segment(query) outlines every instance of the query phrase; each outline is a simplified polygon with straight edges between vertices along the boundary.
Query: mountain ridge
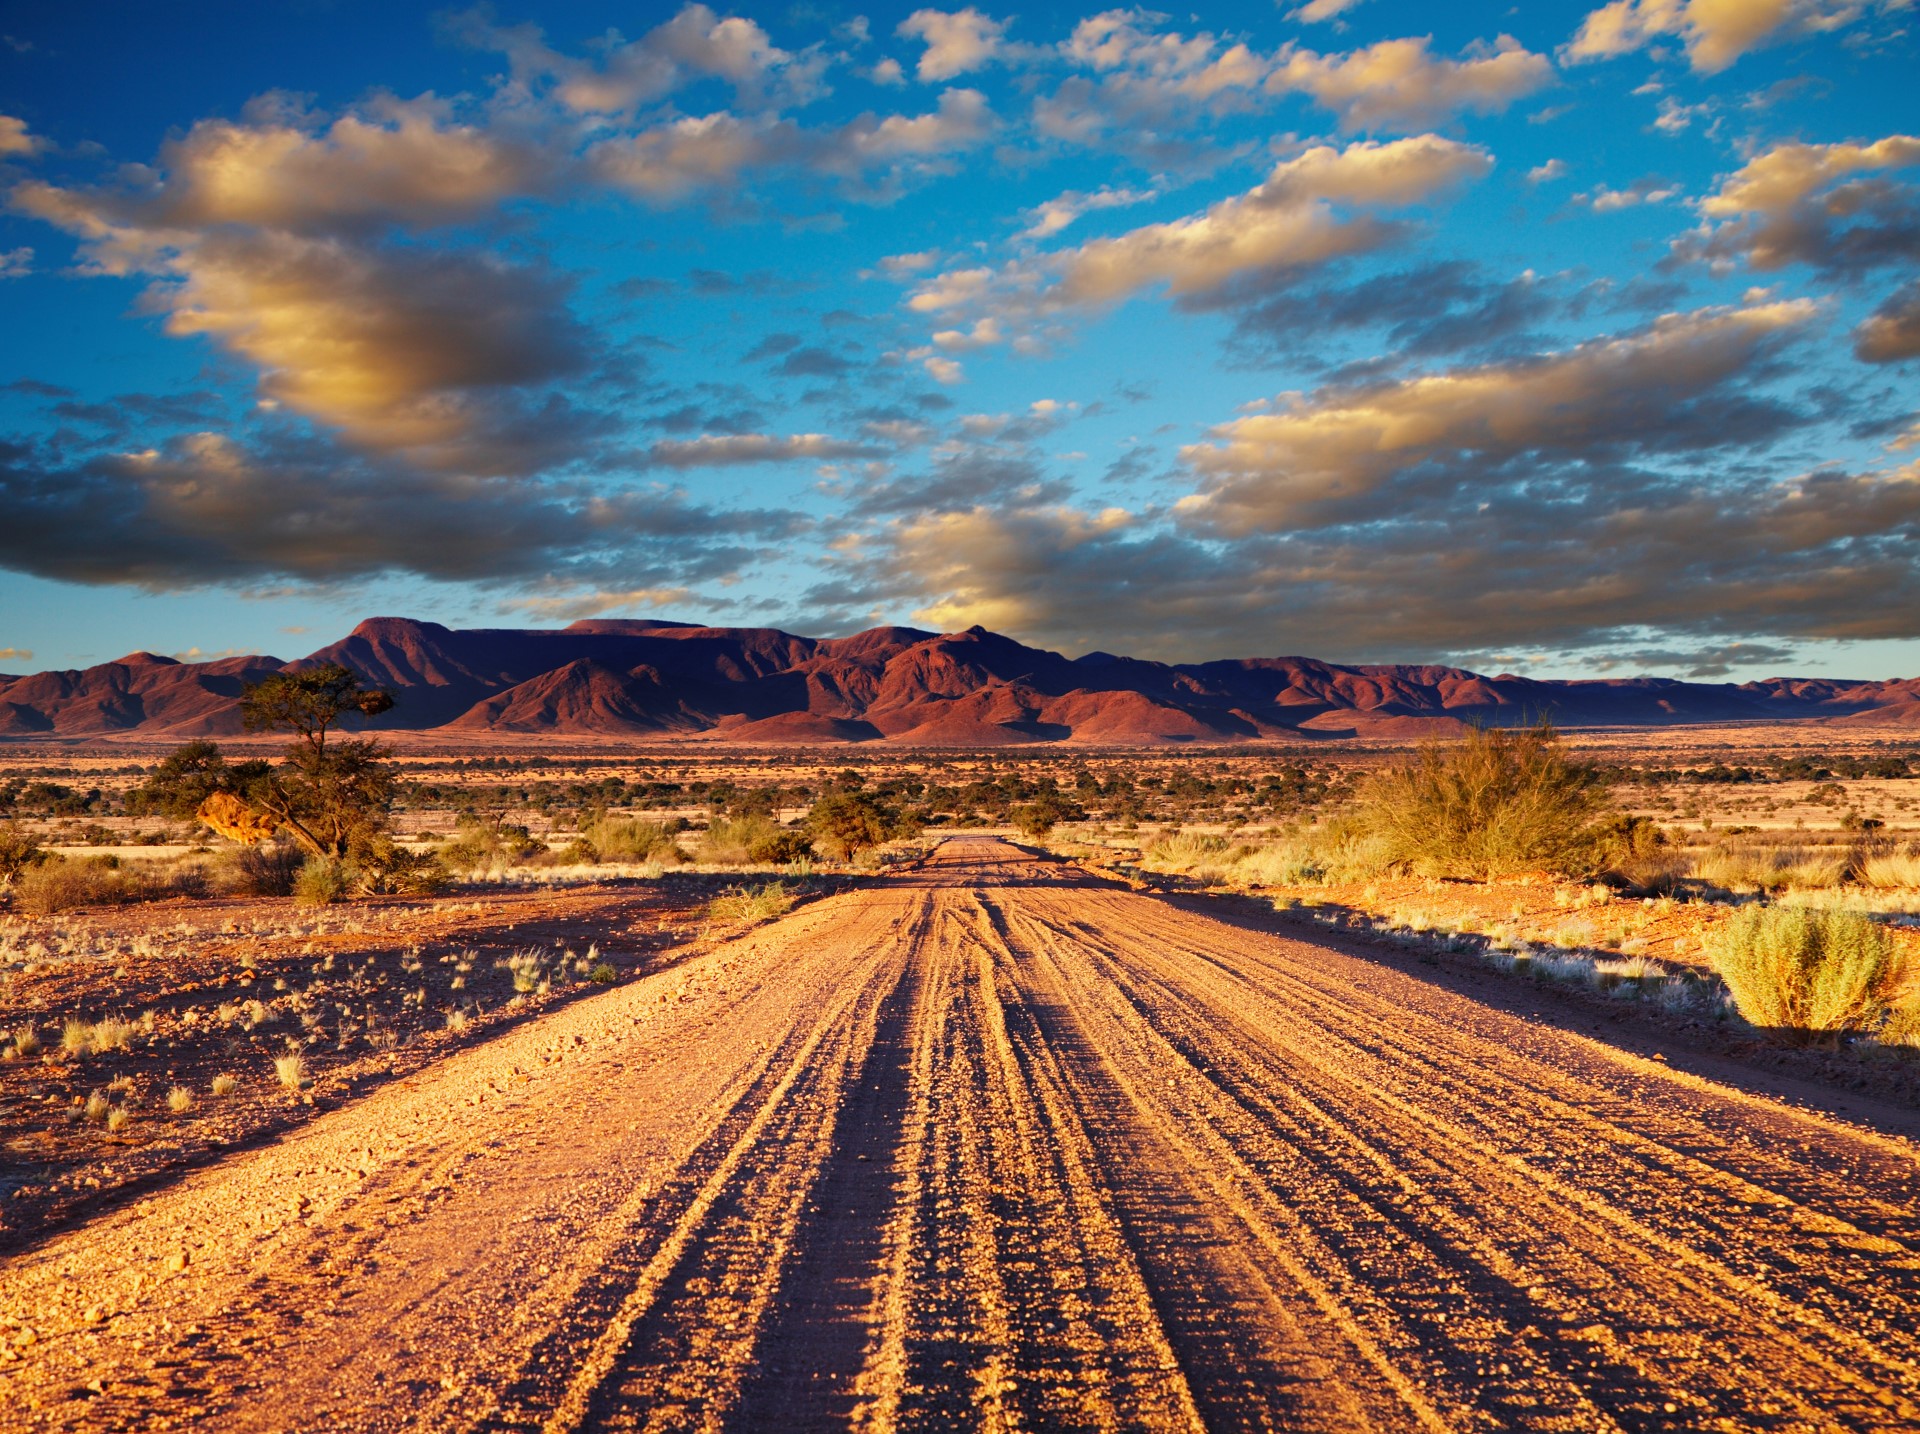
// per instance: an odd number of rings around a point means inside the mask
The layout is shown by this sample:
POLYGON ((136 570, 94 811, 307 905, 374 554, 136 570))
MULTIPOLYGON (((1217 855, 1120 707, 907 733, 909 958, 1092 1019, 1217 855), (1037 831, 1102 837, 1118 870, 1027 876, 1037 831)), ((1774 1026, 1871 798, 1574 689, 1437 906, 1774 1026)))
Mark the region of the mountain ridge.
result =
POLYGON ((586 619, 558 629, 456 628, 404 617, 363 620, 345 637, 297 660, 252 655, 192 663, 142 652, 86 668, 0 678, 0 739, 185 738, 238 734, 240 690, 272 673, 337 662, 397 697, 378 729, 477 737, 619 737, 637 740, 815 744, 874 741, 952 747, 1068 742, 1108 745, 1214 744, 1279 739, 1401 738, 1451 731, 1470 721, 1510 726, 1549 717, 1563 727, 1664 727, 1746 721, 1823 721, 1920 730, 1920 678, 1867 681, 1787 677, 1737 684, 1658 678, 1537 679, 1428 664, 1339 664, 1297 655, 1169 664, 1095 651, 1073 659, 975 626, 954 634, 887 625, 838 638, 809 638, 773 628, 730 628, 654 619, 586 619))

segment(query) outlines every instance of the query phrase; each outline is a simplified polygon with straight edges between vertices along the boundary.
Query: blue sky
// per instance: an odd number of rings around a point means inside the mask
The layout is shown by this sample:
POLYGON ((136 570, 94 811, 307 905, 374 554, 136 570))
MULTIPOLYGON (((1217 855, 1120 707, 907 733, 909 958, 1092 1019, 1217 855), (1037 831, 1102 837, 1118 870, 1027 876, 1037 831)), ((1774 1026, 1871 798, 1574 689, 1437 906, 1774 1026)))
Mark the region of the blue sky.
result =
POLYGON ((0 671, 82 666, 130 651, 304 653, 376 612, 468 625, 550 625, 602 614, 780 626, 825 636, 891 620, 950 630, 977 622, 1050 647, 1184 659, 1288 653, 1569 674, 1908 676, 1920 664, 1920 152, 1912 100, 1917 10, 1893 0, 1616 0, 1596 8, 1321 0, 1200 10, 536 5, 446 8, 364 3, 115 5, 14 0, 0 26, 0 671))

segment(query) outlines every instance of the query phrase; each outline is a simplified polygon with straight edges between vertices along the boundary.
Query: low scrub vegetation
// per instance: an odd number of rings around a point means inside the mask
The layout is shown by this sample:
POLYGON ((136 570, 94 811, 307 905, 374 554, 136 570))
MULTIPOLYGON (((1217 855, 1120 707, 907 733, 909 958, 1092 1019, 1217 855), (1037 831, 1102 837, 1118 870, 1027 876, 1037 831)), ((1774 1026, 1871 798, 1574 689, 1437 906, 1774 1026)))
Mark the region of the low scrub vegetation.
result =
POLYGON ((712 901, 708 908, 709 918, 718 923, 746 925, 778 917, 791 909, 798 898, 791 889, 779 882, 770 882, 753 888, 745 888, 723 894, 712 901))
POLYGON ((1717 931, 1709 954, 1743 1018, 1758 1027, 1813 1033, 1873 1030, 1887 1011, 1886 995, 1893 972, 1893 947, 1888 931, 1854 912, 1755 905, 1742 908, 1717 931))
POLYGON ((1386 862, 1421 875, 1485 879, 1540 869, 1568 875, 1596 872, 1607 860, 1606 793, 1589 771, 1567 760, 1552 728, 1544 724, 1524 731, 1474 727, 1457 743, 1425 743, 1410 761, 1377 774, 1361 786, 1355 816, 1386 862))

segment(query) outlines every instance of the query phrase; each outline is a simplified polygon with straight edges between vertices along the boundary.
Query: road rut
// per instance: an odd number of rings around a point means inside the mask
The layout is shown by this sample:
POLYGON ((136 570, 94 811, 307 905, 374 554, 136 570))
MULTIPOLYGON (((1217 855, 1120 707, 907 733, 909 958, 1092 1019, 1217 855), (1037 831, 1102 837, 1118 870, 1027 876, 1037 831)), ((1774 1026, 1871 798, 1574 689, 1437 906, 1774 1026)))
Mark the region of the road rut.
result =
POLYGON ((919 870, 816 903, 670 971, 571 1006, 0 1265, 0 1333, 14 1331, 0 1386, 7 1422, 48 1427, 369 1430, 1910 1429, 1920 1425, 1920 1169, 1912 1143, 1680 1072, 1315 943, 1243 931, 985 839, 951 839, 919 870))

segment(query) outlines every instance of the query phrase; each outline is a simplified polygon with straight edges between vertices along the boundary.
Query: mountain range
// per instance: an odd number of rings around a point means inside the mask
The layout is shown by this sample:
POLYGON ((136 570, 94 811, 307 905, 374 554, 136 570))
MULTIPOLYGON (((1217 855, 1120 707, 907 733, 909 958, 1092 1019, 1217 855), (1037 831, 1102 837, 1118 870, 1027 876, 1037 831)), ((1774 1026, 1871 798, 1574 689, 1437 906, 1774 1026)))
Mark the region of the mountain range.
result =
POLYGON ((1271 739, 1422 736, 1477 722, 1514 726, 1548 717, 1564 728, 1649 727, 1760 721, 1817 721, 1920 729, 1920 679, 1876 681, 1776 678, 1736 685, 1657 678, 1542 680, 1438 666, 1334 664, 1300 656, 1169 664, 1094 652, 1072 659, 978 628, 947 634, 884 626, 843 638, 814 639, 767 628, 723 628, 655 620, 585 620, 562 629, 457 629, 405 618, 372 618, 340 641, 291 662, 258 655, 191 663, 143 652, 90 668, 0 677, 0 738, 180 738, 237 734, 241 688, 278 671, 338 662, 397 698, 377 727, 476 738, 537 736, 812 744, 876 741, 951 748, 1064 741, 1103 745, 1215 744, 1271 739))

